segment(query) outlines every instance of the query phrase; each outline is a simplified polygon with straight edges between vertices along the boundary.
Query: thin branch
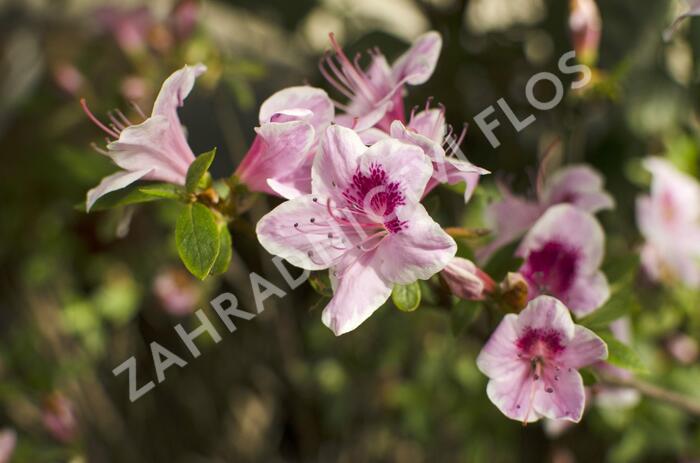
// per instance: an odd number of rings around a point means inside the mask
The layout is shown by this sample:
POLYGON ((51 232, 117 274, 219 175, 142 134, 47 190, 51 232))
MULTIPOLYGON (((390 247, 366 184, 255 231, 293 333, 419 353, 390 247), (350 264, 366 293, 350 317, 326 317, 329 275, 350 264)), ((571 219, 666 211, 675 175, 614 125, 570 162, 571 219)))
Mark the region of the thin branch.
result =
POLYGON ((700 417, 700 400, 692 398, 676 392, 668 390, 637 378, 622 378, 607 375, 601 377, 602 382, 611 385, 633 388, 648 397, 671 405, 691 414, 700 417))

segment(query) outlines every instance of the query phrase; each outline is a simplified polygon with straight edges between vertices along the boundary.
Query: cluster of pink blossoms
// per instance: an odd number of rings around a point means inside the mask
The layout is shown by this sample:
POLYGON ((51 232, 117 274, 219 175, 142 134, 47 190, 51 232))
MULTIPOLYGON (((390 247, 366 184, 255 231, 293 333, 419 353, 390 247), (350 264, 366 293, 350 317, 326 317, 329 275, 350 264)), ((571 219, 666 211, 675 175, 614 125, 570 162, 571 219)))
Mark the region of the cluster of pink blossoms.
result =
MULTIPOLYGON (((601 338, 573 321, 600 308, 610 297, 609 283, 600 268, 604 257, 605 235, 594 214, 615 207, 612 197, 604 190, 602 176, 586 165, 569 166, 539 180, 536 198, 519 197, 502 187, 502 199, 489 207, 487 215, 495 234, 491 242, 476 252, 480 265, 507 244, 520 240, 515 253, 523 262, 500 286, 471 261, 458 257, 455 240, 432 218, 420 201, 437 185, 464 183, 467 203, 485 170, 470 163, 459 150, 463 135, 453 138, 442 105, 405 113, 404 96, 408 86, 426 83, 435 68, 442 44, 440 35, 432 31, 422 36, 391 66, 378 50, 373 50, 368 68, 348 58, 331 35, 334 51, 321 61, 322 75, 348 101, 335 103, 324 90, 304 85, 276 92, 261 105, 255 139, 234 175, 248 190, 277 196, 286 200, 259 221, 255 230, 264 249, 305 270, 328 271, 334 294, 322 313, 322 320, 337 336, 356 329, 387 301, 396 285, 407 285, 439 274, 451 292, 461 299, 483 300, 518 285, 525 289, 524 311, 505 316, 480 353, 476 364, 489 379, 487 395, 506 416, 526 423, 543 418, 578 422, 583 414, 586 395, 579 369, 589 366, 604 368, 608 348, 601 338)), ((135 125, 120 112, 110 114, 110 123, 103 124, 83 105, 89 116, 111 139, 104 151, 121 169, 88 193, 88 210, 102 196, 144 178, 182 185, 195 158, 176 113, 205 67, 197 64, 179 69, 165 81, 150 116, 135 125)), ((659 159, 651 159, 646 164, 654 177, 651 196, 640 198, 638 217, 646 243, 642 252, 644 268, 653 279, 662 280, 671 275, 691 285, 700 285, 700 225, 700 209, 686 206, 700 204, 700 186, 659 159)))

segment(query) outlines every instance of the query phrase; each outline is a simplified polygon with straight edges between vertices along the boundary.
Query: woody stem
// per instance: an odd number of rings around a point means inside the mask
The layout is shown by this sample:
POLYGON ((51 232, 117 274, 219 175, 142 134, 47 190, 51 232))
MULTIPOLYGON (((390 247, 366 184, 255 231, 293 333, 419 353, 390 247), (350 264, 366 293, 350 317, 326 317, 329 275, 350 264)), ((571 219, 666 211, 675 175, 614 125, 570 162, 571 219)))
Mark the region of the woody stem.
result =
POLYGON ((674 391, 669 390, 637 378, 622 378, 615 376, 606 375, 601 377, 602 382, 609 385, 633 388, 648 397, 671 405, 695 416, 700 416, 700 401, 674 391))

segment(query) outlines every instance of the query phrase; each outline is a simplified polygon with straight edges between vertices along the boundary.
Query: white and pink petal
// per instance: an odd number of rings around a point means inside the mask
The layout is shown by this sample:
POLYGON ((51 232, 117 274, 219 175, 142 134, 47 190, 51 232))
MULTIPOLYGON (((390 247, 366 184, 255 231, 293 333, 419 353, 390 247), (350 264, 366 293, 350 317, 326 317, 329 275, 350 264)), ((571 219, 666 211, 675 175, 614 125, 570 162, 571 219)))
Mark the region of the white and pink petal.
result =
MULTIPOLYGON (((383 239, 377 250, 375 262, 379 273, 388 281, 398 284, 408 284, 418 280, 426 280, 444 268, 456 254, 457 247, 455 242, 428 214, 424 207, 418 203, 413 209, 411 214, 405 218, 406 222, 401 231, 389 235, 383 239)), ((399 219, 405 219, 399 214, 399 219)))
POLYGON ((370 251, 362 254, 350 264, 342 269, 342 274, 336 277, 334 295, 323 311, 322 318, 323 323, 331 329, 335 335, 339 336, 353 330, 366 320, 380 307, 386 302, 391 294, 393 286, 380 276, 376 269, 374 252, 370 251))

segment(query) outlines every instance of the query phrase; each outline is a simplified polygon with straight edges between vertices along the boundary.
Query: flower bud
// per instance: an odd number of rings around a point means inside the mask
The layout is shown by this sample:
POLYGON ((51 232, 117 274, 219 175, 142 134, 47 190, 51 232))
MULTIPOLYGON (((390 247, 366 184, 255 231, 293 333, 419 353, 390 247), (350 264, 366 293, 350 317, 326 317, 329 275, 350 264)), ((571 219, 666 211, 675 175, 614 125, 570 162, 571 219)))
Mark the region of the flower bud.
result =
POLYGON ((46 430, 50 433, 52 437, 61 442, 68 443, 74 440, 77 435, 77 421, 72 402, 60 393, 55 393, 46 398, 42 411, 42 421, 46 430))
POLYGON ((500 285, 501 291, 501 301, 506 307, 515 312, 520 312, 527 305, 528 299, 528 284, 524 277, 519 273, 509 272, 504 280, 500 285))
POLYGON ((200 298, 200 291, 199 287, 191 277, 185 272, 179 269, 173 268, 161 272, 156 278, 153 284, 153 291, 161 305, 164 311, 173 316, 183 316, 194 312, 195 306, 198 302, 200 298))
POLYGON ((599 46, 601 35, 602 23, 599 10, 594 0, 571 0, 570 7, 569 26, 572 38, 574 48, 578 61, 582 64, 589 66, 594 66, 597 62, 599 46))
POLYGON ((461 299, 472 300, 483 300, 485 295, 493 291, 495 284, 491 278, 477 267, 473 262, 463 258, 456 257, 441 271, 441 276, 453 294, 461 299))
POLYGON ((13 430, 8 428, 0 430, 0 463, 9 463, 12 457, 12 455, 16 446, 17 438, 16 432, 13 430))

